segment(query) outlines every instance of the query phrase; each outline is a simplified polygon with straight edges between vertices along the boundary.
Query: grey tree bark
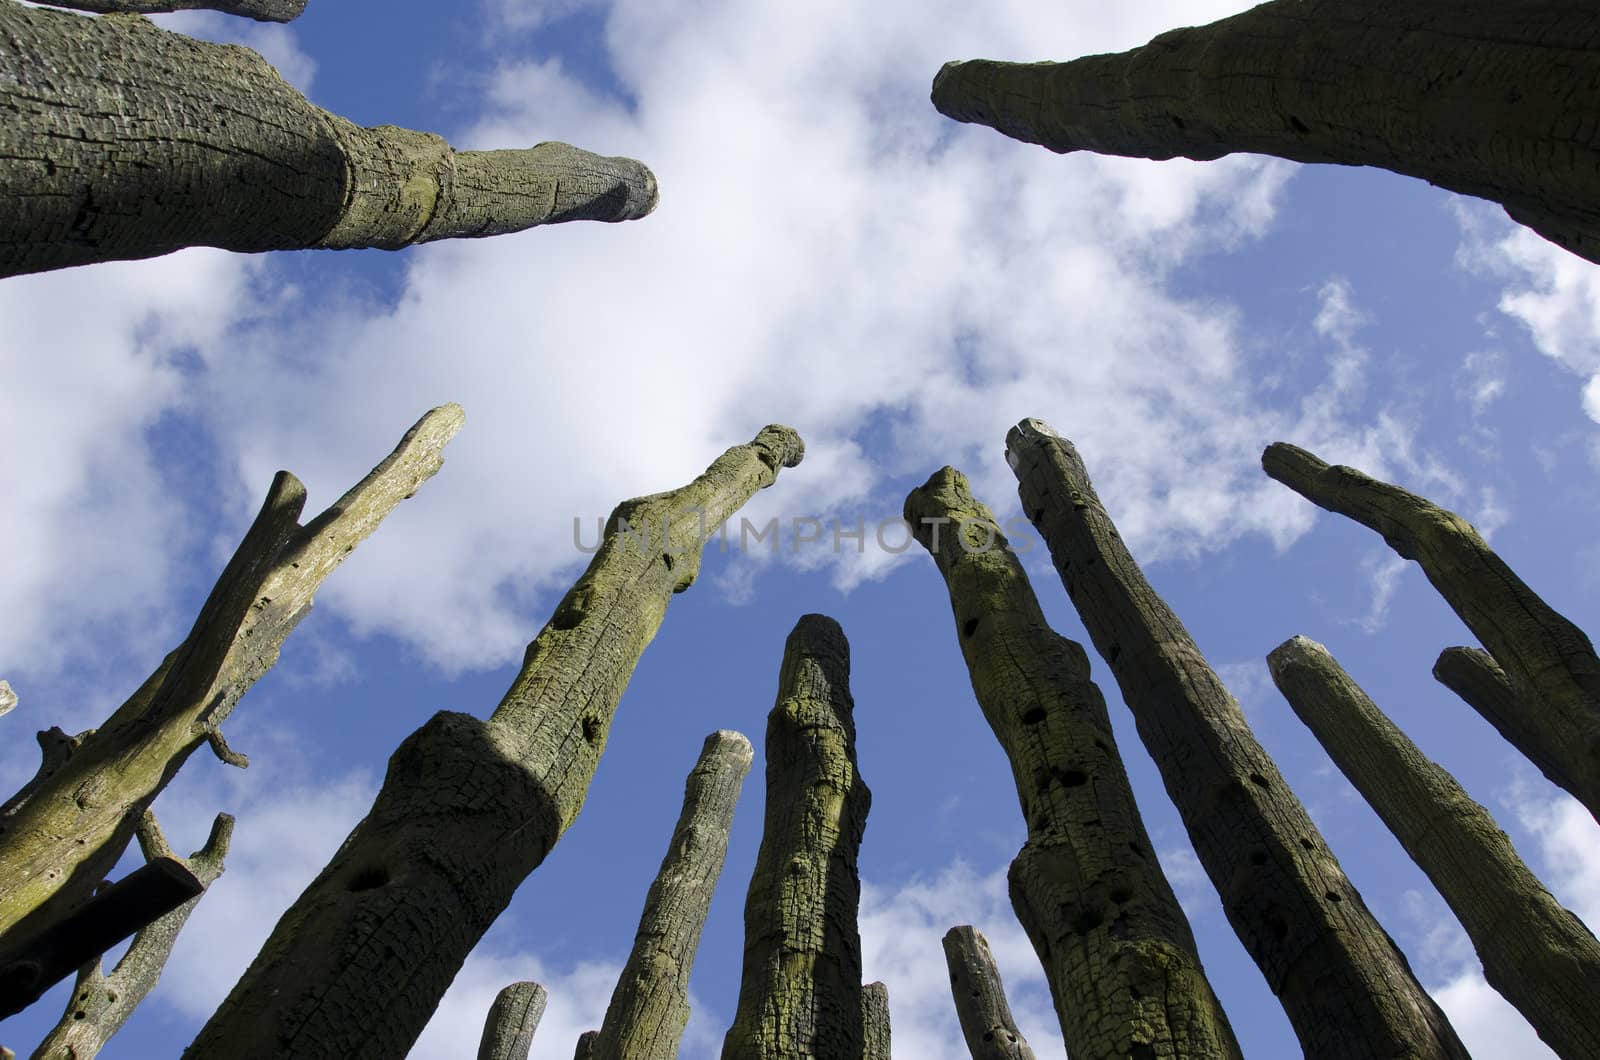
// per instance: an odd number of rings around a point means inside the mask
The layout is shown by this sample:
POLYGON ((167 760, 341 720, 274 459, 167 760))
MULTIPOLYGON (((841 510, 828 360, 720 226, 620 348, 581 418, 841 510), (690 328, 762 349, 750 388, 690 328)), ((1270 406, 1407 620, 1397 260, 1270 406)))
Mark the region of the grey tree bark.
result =
POLYGON ((623 503, 614 509, 599 551, 525 652, 522 668, 489 720, 442 710, 398 746, 372 808, 321 873, 278 922, 262 950, 184 1056, 252 1060, 292 1055, 307 1060, 385 1060, 406 1054, 474 945, 577 816, 601 754, 620 697, 640 656, 661 623, 672 595, 690 587, 698 572, 707 528, 718 525, 804 453, 800 438, 788 427, 768 426, 751 442, 728 449, 692 484, 623 503))
POLYGON ((1547 757, 1548 741, 1539 734, 1537 720, 1540 714, 1537 705, 1531 707, 1515 690, 1505 672, 1493 658, 1481 649, 1460 646, 1443 649, 1431 672, 1437 680, 1455 693, 1494 727, 1500 735, 1532 761, 1551 782, 1570 792, 1574 782, 1562 762, 1547 757))
POLYGON ((862 987, 863 1025, 863 1060, 891 1060, 891 1026, 887 987, 883 982, 872 982, 862 987))
POLYGON ((1228 1021, 1207 980, 1187 919, 1155 857, 1114 739, 1103 698, 1090 678, 1089 661, 1081 646, 1050 629, 1018 559, 989 508, 973 498, 965 476, 947 466, 906 497, 904 516, 946 580, 960 645, 977 700, 1010 762, 1029 837, 1008 872, 1012 905, 1045 969, 1067 1050, 1077 1060, 1118 1060, 1143 1054, 1209 1060, 1242 1056, 1228 1021))
POLYGON ((361 128, 310 103, 257 54, 241 47, 212 44, 160 29, 140 15, 88 17, 0 0, 0 67, 9 73, 0 89, 0 252, 0 277, 103 261, 146 258, 196 244, 246 252, 308 248, 401 247, 440 239, 491 236, 569 220, 619 221, 643 217, 657 202, 656 180, 635 160, 603 157, 554 141, 523 150, 456 152, 437 135, 389 126, 361 128))
POLYGON ((1559 1057, 1600 1057, 1600 1011, 1593 1002, 1600 994, 1600 944, 1579 918, 1559 904, 1521 860, 1488 811, 1469 796, 1448 772, 1430 760, 1389 720, 1320 643, 1296 636, 1267 656, 1274 683, 1346 777, 1366 799, 1442 895, 1471 938, 1482 963, 1486 981, 1515 1006, 1559 1057))
POLYGON ((206 9, 267 22, 288 22, 298 17, 304 9, 308 0, 45 0, 49 6, 67 8, 96 13, 150 14, 186 10, 206 9))
POLYGON ((632 950, 612 996, 602 1024, 587 1053, 597 1060, 675 1060, 689 1015, 688 982, 699 940, 723 866, 733 817, 742 785, 753 760, 753 748, 741 733, 721 729, 707 737, 700 755, 687 780, 682 809, 668 851, 650 888, 632 950))
POLYGON ((871 798, 857 768, 847 640, 836 621, 823 615, 802 615, 785 643, 776 705, 769 714, 766 738, 766 802, 763 834, 745 905, 745 949, 737 1011, 721 1054, 724 1060, 774 1060, 807 1056, 813 1060, 858 1060, 864 1052, 857 857, 871 798))
MULTIPOLYGON (((80 969, 74 990, 64 1015, 31 1056, 30 1060, 92 1060, 123 1025, 136 1007, 156 985, 181 930, 203 895, 197 896, 140 931, 110 974, 103 973, 99 956, 80 969)), ((234 823, 231 815, 219 813, 202 848, 184 860, 189 869, 206 889, 222 874, 234 823)), ((146 860, 173 856, 152 812, 146 811, 136 835, 146 860)))
POLYGON ((534 1035, 547 1005, 548 992, 542 985, 531 981, 520 981, 508 985, 499 992, 487 1015, 478 1053, 478 1060, 527 1060, 534 1035))
POLYGON ((1115 678, 1235 931, 1282 1003, 1307 1055, 1324 1060, 1402 1056, 1461 1059, 1468 1055, 1443 1013, 1418 983, 1403 955, 1368 910, 1301 804, 1251 732, 1242 711, 1213 671, 1180 621, 1145 579, 1096 494, 1076 449, 1039 420, 1024 420, 1007 435, 1007 458, 1018 480, 1023 507, 1044 538, 1070 598, 1115 678))
POLYGON ((1519 720, 1497 727, 1534 761, 1555 766, 1544 771, 1600 818, 1600 659, 1586 634, 1535 594, 1487 544, 1465 519, 1399 487, 1370 478, 1353 467, 1330 466, 1302 448, 1275 442, 1264 451, 1261 461, 1267 474, 1326 510, 1346 516, 1380 533, 1399 556, 1417 561, 1432 584, 1503 669, 1521 705, 1519 720))
POLYGON ((1269 154, 1300 162, 1379 166, 1453 191, 1500 202, 1511 217, 1591 262, 1600 259, 1600 65, 1600 33, 1589 0, 1524 0, 1512 6, 1491 0, 1276 0, 1206 26, 1172 30, 1127 53, 1088 56, 1064 63, 1019 64, 979 60, 946 64, 934 80, 931 99, 942 113, 957 120, 988 125, 1011 137, 1062 152, 1081 150, 1163 160, 1178 156, 1207 161, 1238 151, 1269 154))
POLYGON ((243 694, 276 662, 282 643, 309 610, 319 585, 402 500, 409 497, 443 465, 442 449, 465 420, 459 405, 445 405, 428 413, 409 430, 392 454, 327 510, 303 526, 297 522, 305 499, 304 487, 288 471, 277 474, 259 515, 218 580, 186 639, 102 727, 74 738, 55 730, 39 735, 46 757, 39 776, 0 810, 0 878, 8 882, 0 898, 0 941, 18 947, 85 902, 114 866, 150 804, 196 748, 209 743, 223 760, 243 766, 247 759, 228 748, 219 728, 243 694))
POLYGON ((949 929, 942 941, 950 977, 952 997, 967 1046, 974 1060, 1036 1060, 1035 1054, 1016 1025, 1004 992, 1003 984, 987 940, 973 926, 959 926, 949 929))

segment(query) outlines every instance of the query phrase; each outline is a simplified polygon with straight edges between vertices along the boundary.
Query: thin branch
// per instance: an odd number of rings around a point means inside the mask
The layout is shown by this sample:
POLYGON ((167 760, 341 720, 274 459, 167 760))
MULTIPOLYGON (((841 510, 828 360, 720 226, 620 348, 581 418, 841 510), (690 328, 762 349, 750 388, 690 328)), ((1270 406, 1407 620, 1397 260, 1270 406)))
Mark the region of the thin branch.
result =
POLYGON ((405 436, 393 453, 336 503, 302 528, 296 521, 304 501, 304 488, 286 471, 277 476, 257 518, 219 578, 187 638, 103 726, 88 737, 14 808, 0 833, 0 877, 9 885, 0 898, 0 931, 18 944, 87 899, 94 885, 111 871, 148 807, 192 752, 207 742, 244 693, 276 662, 283 641, 307 612, 322 581, 404 499, 412 495, 442 464, 442 448, 464 422, 460 406, 448 405, 427 413, 405 436))
MULTIPOLYGON (((102 973, 100 957, 96 956, 79 970, 76 986, 61 1019, 36 1050, 30 1060, 91 1060, 120 1028, 157 983, 183 926, 200 901, 203 892, 139 931, 109 976, 102 973)), ((203 846, 183 862, 206 889, 223 873, 235 819, 229 814, 218 814, 203 846)), ((137 833, 141 848, 148 861, 173 856, 152 812, 146 811, 137 833)))
POLYGON ((0 1018, 19 1012, 67 975, 202 892, 205 886, 181 860, 165 856, 150 862, 105 889, 44 930, 16 944, 7 943, 0 951, 0 1018))

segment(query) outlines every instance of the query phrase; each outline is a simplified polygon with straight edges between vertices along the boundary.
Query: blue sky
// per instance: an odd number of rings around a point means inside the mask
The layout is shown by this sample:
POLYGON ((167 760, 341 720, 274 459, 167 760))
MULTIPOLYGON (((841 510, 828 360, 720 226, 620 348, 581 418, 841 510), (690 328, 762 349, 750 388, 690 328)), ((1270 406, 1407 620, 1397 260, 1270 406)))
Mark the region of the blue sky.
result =
MULTIPOLYGON (((356 121, 433 129, 460 147, 523 146, 549 138, 646 161, 662 183, 657 213, 623 226, 575 225, 405 251, 234 256, 203 250, 0 283, 0 353, 11 442, 0 459, 9 570, 0 571, 0 670, 21 696, 0 761, 7 791, 33 772, 32 728, 93 726, 177 643, 279 466, 302 476, 318 509, 357 480, 428 406, 459 400, 468 418, 441 471, 332 577, 275 668, 237 708, 228 736, 254 763, 243 773, 197 755, 157 807, 174 848, 193 849, 219 809, 239 816, 229 868, 193 917, 160 987, 103 1055, 169 1057, 191 1038, 285 908, 367 808, 392 747, 438 708, 490 712, 529 640, 585 562, 572 537, 624 497, 677 487, 770 420, 800 429, 809 455, 746 509, 750 518, 878 524, 939 465, 960 466, 1004 520, 1018 511, 1002 452, 1006 427, 1036 415, 1076 441, 1135 554, 1218 668, 1359 889, 1480 1056, 1540 1056, 1524 1023, 1489 991, 1451 914, 1271 688, 1263 656, 1297 632, 1324 642, 1384 709, 1493 812, 1553 892, 1592 923, 1600 913, 1600 833, 1428 672, 1440 648, 1473 640, 1421 577, 1364 528, 1318 513, 1259 472, 1260 449, 1282 439, 1406 485, 1470 517, 1532 586, 1582 627, 1594 628, 1600 489, 1600 273, 1477 204, 1392 174, 1237 158, 1207 165, 1061 156, 941 119, 926 101, 932 74, 948 58, 1057 59, 1137 45, 1162 29, 1232 13, 1235 3, 1036 4, 818 3, 789 10, 725 1, 478 0, 462 5, 313 1, 297 23, 269 29, 212 15, 169 16, 173 28, 257 46, 317 102, 356 121)), ((715 1055, 737 999, 744 894, 760 837, 763 731, 785 634, 807 610, 835 616, 852 641, 860 771, 875 795, 861 856, 866 977, 888 982, 897 1057, 962 1057, 938 940, 951 925, 974 922, 994 944, 1021 1027, 1043 1056, 1061 1051, 1046 988, 1005 896, 1004 869, 1025 836, 1008 769, 972 698, 942 582, 923 551, 823 543, 768 556, 709 553, 699 584, 676 599, 624 698, 584 812, 470 959, 415 1055, 470 1051, 493 993, 511 979, 538 978, 553 994, 533 1055, 567 1058, 578 1031, 598 1024, 703 737, 718 727, 746 732, 758 750, 695 969, 686 1057, 715 1055)), ((1147 823, 1248 1055, 1295 1055, 1289 1026, 1229 928, 1103 665, 1094 662, 1147 823)), ((1037 543, 1027 565, 1055 628, 1088 641, 1037 543)), ((0 1027, 3 1043, 28 1050, 64 1004, 62 990, 0 1027)))

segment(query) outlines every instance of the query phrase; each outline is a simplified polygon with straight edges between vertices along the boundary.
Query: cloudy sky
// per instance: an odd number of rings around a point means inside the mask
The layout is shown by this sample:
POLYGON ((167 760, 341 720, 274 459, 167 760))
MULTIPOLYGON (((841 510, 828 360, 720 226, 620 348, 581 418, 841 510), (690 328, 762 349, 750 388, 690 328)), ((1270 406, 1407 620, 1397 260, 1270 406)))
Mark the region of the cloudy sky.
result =
MULTIPOLYGON (((262 27, 203 13, 164 17, 171 29, 255 46, 319 104, 358 122, 430 128, 460 147, 517 147, 551 139, 645 160, 659 177, 662 205, 639 223, 579 224, 413 250, 237 256, 209 250, 0 281, 0 374, 8 441, 1 453, 0 671, 21 697, 0 752, 0 788, 32 775, 32 728, 96 725, 180 639, 278 467, 295 471, 320 509, 363 475, 428 407, 456 400, 468 414, 443 468, 332 576, 271 674, 240 703, 228 736, 253 762, 243 773, 198 755, 156 807, 175 849, 197 848, 219 809, 239 817, 227 872, 198 908, 158 989, 104 1056, 174 1056, 226 992, 279 915, 367 809, 392 747, 439 708, 489 713, 530 640, 586 560, 573 541, 622 498, 679 486, 769 421, 793 424, 807 440, 807 459, 746 510, 785 527, 778 553, 711 550, 699 585, 676 599, 622 704, 584 813, 467 963, 413 1055, 470 1053, 493 993, 512 979, 538 979, 552 995, 533 1055, 563 1059, 602 1012, 705 734, 739 728, 758 745, 696 967, 685 1057, 715 1056, 737 1000, 744 894, 760 837, 763 733, 785 634, 807 610, 834 615, 852 641, 861 773, 875 794, 861 856, 865 976, 888 983, 897 1057, 963 1057, 938 941, 951 925, 975 923, 993 943, 1021 1028, 1043 1056, 1061 1052, 1047 988, 1005 896, 1004 870, 1025 836, 1008 768, 971 695, 942 583, 924 552, 872 533, 935 468, 953 463, 1005 520, 1019 513, 1003 435, 1021 417, 1039 416, 1077 443, 1131 548, 1222 674, 1365 898, 1480 1056, 1544 1056, 1527 1026, 1483 983, 1469 944, 1442 902, 1272 689, 1263 656, 1297 632, 1325 643, 1387 712, 1491 810, 1554 893, 1593 924, 1600 915, 1600 837, 1593 822, 1428 675, 1439 649, 1473 641, 1416 570, 1365 529, 1318 512, 1260 473, 1261 448, 1282 439, 1406 485, 1469 517, 1535 589, 1583 627, 1596 627, 1600 449, 1600 271, 1509 223, 1498 209, 1389 174, 1239 157, 1202 165, 1056 155, 941 118, 926 100, 932 76, 948 58, 1060 59, 1126 47, 1248 5, 1217 1, 752 4, 720 0, 476 0, 465 4, 315 0, 290 27, 262 27)), ((1289 1024, 1230 930, 1104 667, 1095 662, 1149 829, 1192 920, 1207 968, 1249 1055, 1295 1055, 1289 1024)), ((1024 558, 1055 628, 1088 642, 1038 545, 1024 558)), ((0 1027, 4 1044, 29 1050, 64 1005, 65 988, 0 1027)))

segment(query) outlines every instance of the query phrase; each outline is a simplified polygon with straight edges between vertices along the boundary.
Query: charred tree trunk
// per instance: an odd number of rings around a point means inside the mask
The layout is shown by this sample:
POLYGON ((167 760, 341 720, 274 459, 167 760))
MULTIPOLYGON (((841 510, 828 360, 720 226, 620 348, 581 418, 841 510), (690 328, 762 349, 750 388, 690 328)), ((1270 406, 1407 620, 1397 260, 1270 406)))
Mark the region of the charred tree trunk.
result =
POLYGON ((386 1060, 406 1054, 473 946, 577 816, 603 749, 617 704, 638 659, 658 628, 673 594, 689 588, 699 569, 706 527, 715 527, 802 456, 802 443, 791 429, 774 426, 718 457, 704 474, 686 487, 625 502, 613 512, 600 550, 526 651, 522 668, 489 721, 442 710, 400 744, 372 808, 325 868, 275 926, 263 949, 184 1056, 236 1060, 276 1057, 386 1060))
POLYGON ((542 985, 530 980, 509 984, 499 992, 488 1013, 478 1053, 478 1060, 528 1060, 532 1041, 547 1004, 549 994, 542 985))
POLYGON ((1600 818, 1600 658, 1585 633, 1545 603, 1493 552, 1467 520, 1418 496, 1345 466, 1330 466, 1305 450, 1276 442, 1264 451, 1262 462, 1267 474, 1326 510, 1346 516, 1380 533, 1400 556, 1417 561, 1433 585, 1504 670, 1521 703, 1521 720, 1498 726, 1504 735, 1521 735, 1515 745, 1536 762, 1555 766, 1544 771, 1600 818))
POLYGON ((1232 925, 1284 1007, 1307 1055, 1324 1060, 1402 1056, 1460 1060, 1468 1055, 1442 1012, 1417 982, 1401 952, 1370 913, 1304 809, 1250 730, 1241 711, 1177 617, 1147 583, 1096 495, 1076 449, 1039 420, 1025 420, 1007 435, 1007 457, 1019 482, 1023 506, 1049 547, 1058 572, 1101 656, 1107 661, 1232 925))
POLYGON ((666 855, 648 893, 635 942, 588 1055, 598 1060, 674 1060, 689 1016, 688 987, 690 972, 713 894, 723 866, 733 816, 742 785, 753 760, 753 748, 741 733, 722 729, 708 736, 687 782, 682 810, 666 855))
POLYGON ((1570 792, 1575 782, 1561 763, 1546 756, 1551 748, 1548 739, 1539 735, 1537 720, 1541 713, 1517 694, 1505 672, 1489 653, 1476 648, 1450 647, 1441 652, 1432 670, 1433 676, 1474 709, 1498 731, 1502 737, 1529 758, 1552 783, 1570 792))
POLYGON ((46 760, 38 777, 0 810, 0 878, 7 882, 0 899, 0 937, 7 948, 19 947, 86 901, 117 862, 147 808, 193 752, 209 742, 223 760, 242 766, 247 760, 227 747, 219 727, 243 694, 275 663, 282 643, 307 612, 322 581, 404 499, 410 496, 441 467, 443 447, 464 422, 461 407, 449 404, 426 414, 405 436, 392 454, 324 513, 302 526, 297 521, 306 496, 303 486, 290 473, 280 471, 257 518, 217 582, 187 638, 101 728, 71 739, 57 729, 40 737, 46 760))
POLYGON ((118 259, 148 258, 195 244, 245 252, 311 248, 397 248, 438 239, 490 236, 573 219, 620 221, 644 216, 656 205, 656 182, 647 168, 632 159, 605 158, 553 141, 523 150, 456 152, 437 135, 389 126, 362 128, 311 104, 256 53, 240 47, 211 44, 158 28, 140 15, 92 18, 0 1, 0 143, 0 277, 118 259))
POLYGON ((1156 860, 1113 738, 1104 700, 1090 678, 1088 659, 1081 646, 1050 629, 1023 570, 990 510, 972 497, 964 475, 946 466, 907 497, 904 514, 919 542, 931 552, 948 587, 960 645, 978 702, 1011 763, 1029 839, 1010 867, 1012 904, 1046 971, 1067 1049, 1076 1060, 1118 1060, 1143 1052, 1204 1060, 1241 1057, 1230 1025, 1204 974, 1188 921, 1156 860))
POLYGON ((288 22, 298 17, 304 9, 308 0, 48 0, 48 6, 60 7, 103 14, 118 13, 149 14, 187 10, 207 9, 266 22, 288 22))
POLYGON ((1004 991, 1000 975, 986 939, 970 925, 951 928, 942 940, 950 979, 952 996, 966 1043, 974 1060, 1036 1060, 1035 1054, 1015 1024, 1004 991))
POLYGON ((1151 159, 1214 159, 1236 151, 1269 154, 1300 162, 1379 166, 1453 191, 1502 203, 1511 217, 1591 262, 1600 259, 1600 56, 1600 28, 1589 0, 1409 0, 1276 0, 1204 27, 1173 30, 1132 51, 1055 63, 1016 64, 983 60, 947 64, 935 78, 931 97, 938 110, 956 120, 989 125, 1011 137, 1062 152, 1081 150, 1151 159))
POLYGON ((891 1060, 891 1027, 887 987, 881 982, 873 982, 862 987, 863 1021, 863 1060, 891 1060))
MULTIPOLYGON (((92 1060, 127 1020, 135 1008, 155 986, 179 934, 202 896, 197 896, 137 933, 128 949, 109 975, 103 973, 99 957, 84 966, 79 972, 73 993, 64 1015, 31 1056, 31 1060, 92 1060)), ((186 866, 206 889, 222 874, 235 820, 228 814, 219 814, 203 847, 185 860, 186 866)), ((173 856, 152 812, 146 811, 138 832, 139 845, 148 861, 173 856)))
POLYGON ((815 1060, 858 1060, 863 1054, 863 1014, 860 944, 857 923, 859 888, 857 857, 870 804, 870 792, 860 777, 856 761, 848 643, 835 620, 814 614, 803 616, 788 637, 781 666, 777 703, 769 715, 766 739, 766 796, 764 830, 745 906, 745 950, 737 1012, 721 1053, 724 1060, 770 1060, 805 1057, 815 1060))
POLYGON ((1593 1002, 1600 994, 1600 944, 1577 916, 1561 906, 1520 859, 1489 813, 1469 796, 1448 772, 1431 761, 1384 715, 1321 644, 1296 636, 1267 656, 1274 681, 1290 705, 1443 896, 1471 938, 1483 965, 1485 979, 1523 1014, 1548 1045, 1561 1057, 1600 1057, 1600 1011, 1593 1002))

